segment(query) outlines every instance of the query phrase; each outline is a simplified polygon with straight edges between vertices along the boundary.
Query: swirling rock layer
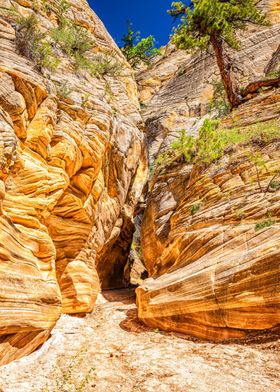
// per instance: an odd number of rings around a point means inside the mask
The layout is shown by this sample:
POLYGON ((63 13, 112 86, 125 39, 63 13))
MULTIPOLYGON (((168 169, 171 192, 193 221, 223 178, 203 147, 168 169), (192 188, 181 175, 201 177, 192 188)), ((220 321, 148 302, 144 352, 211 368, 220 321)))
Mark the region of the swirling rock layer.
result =
POLYGON ((36 12, 42 30, 46 31, 57 26, 56 3, 50 2, 51 11, 46 12, 43 8, 33 7, 32 2, 9 1, 0 3, 0 77, 0 323, 0 364, 6 363, 32 351, 46 339, 61 313, 80 313, 92 311, 100 285, 107 287, 124 285, 123 272, 125 267, 127 247, 132 239, 134 208, 141 194, 147 171, 138 105, 135 83, 130 68, 100 21, 84 1, 71 1, 71 7, 64 16, 76 24, 86 28, 94 41, 93 52, 108 55, 108 50, 116 63, 122 65, 121 75, 97 77, 90 76, 88 72, 75 69, 65 54, 60 53, 61 63, 56 71, 39 73, 30 61, 19 55, 16 46, 15 26, 8 11, 14 5, 19 13, 26 16, 36 12), (125 238, 119 237, 123 226, 127 227, 125 238), (110 258, 107 254, 113 246, 115 250, 110 258), (68 93, 63 94, 66 87, 68 93))
MULTIPOLYGON (((280 251, 279 247, 280 233, 280 190, 278 184, 274 190, 269 186, 276 173, 280 173, 280 128, 278 108, 280 101, 279 91, 261 95, 239 109, 225 122, 229 127, 235 117, 235 126, 243 127, 247 122, 260 121, 262 113, 276 117, 274 125, 279 135, 270 143, 264 146, 260 144, 242 146, 224 157, 221 161, 205 169, 187 164, 177 164, 167 167, 155 177, 142 225, 142 243, 143 255, 150 277, 137 291, 138 314, 141 320, 153 327, 181 332, 201 338, 220 340, 243 337, 250 330, 263 330, 275 327, 280 323, 280 251), (265 162, 261 169, 247 158, 248 154, 262 155, 265 162)), ((264 133, 268 132, 269 123, 259 123, 264 133)), ((248 132, 246 126, 242 132, 248 132)))
MULTIPOLYGON (((207 169, 185 164, 182 159, 171 165, 164 166, 164 157, 181 129, 186 129, 188 134, 196 137, 205 118, 212 115, 210 103, 213 97, 213 87, 210 82, 221 79, 212 51, 191 54, 177 50, 168 45, 162 55, 154 59, 152 66, 139 72, 137 76, 149 147, 150 162, 154 170, 158 162, 162 162, 163 169, 156 169, 150 180, 150 191, 141 230, 142 256, 150 277, 137 290, 138 313, 141 320, 152 327, 181 332, 201 338, 220 340, 243 337, 250 329, 261 330, 273 328, 280 322, 279 292, 280 288, 279 217, 279 189, 265 191, 270 181, 279 170, 279 139, 265 146, 257 141, 250 146, 240 146, 227 154, 224 158, 207 169), (244 156, 263 154, 265 163, 258 177, 254 163, 244 156), (255 229, 263 224, 269 225, 262 230, 255 229)), ((279 1, 265 0, 258 3, 268 15, 273 25, 268 28, 251 27, 241 35, 241 51, 229 52, 237 81, 243 86, 252 81, 263 78, 279 68, 279 40, 280 34, 279 1)), ((280 99, 279 89, 260 95, 231 114, 222 124, 228 128, 237 127, 247 133, 247 126, 258 123, 263 132, 269 132, 269 121, 279 121, 279 109, 280 99)))

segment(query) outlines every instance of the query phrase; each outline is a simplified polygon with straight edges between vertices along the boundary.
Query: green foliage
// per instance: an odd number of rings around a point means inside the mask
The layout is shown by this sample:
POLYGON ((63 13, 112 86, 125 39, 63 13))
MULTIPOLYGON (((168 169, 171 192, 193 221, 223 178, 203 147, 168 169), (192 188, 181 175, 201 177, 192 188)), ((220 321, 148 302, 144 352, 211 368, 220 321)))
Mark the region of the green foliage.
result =
POLYGON ((150 172, 149 174, 151 178, 155 173, 157 169, 158 170, 160 171, 170 164, 174 159, 175 158, 174 154, 176 154, 176 151, 171 151, 167 150, 159 154, 158 155, 154 162, 150 165, 150 172))
POLYGON ((86 53, 94 46, 94 41, 90 37, 86 29, 80 26, 75 25, 65 21, 65 22, 51 32, 51 36, 52 38, 68 56, 72 58, 78 68, 89 68, 89 61, 86 56, 86 53))
POLYGON ((21 16, 19 13, 16 19, 17 28, 16 43, 18 52, 22 55, 33 61, 36 67, 41 70, 43 68, 56 69, 60 62, 58 58, 54 55, 51 44, 47 39, 47 35, 38 31, 38 26, 39 22, 35 14, 32 14, 28 16, 21 16))
POLYGON ((223 156, 224 152, 224 146, 218 130, 219 122, 215 120, 205 119, 204 123, 199 132, 199 136, 196 143, 197 154, 196 152, 197 159, 206 164, 209 164, 223 156))
POLYGON ((261 123, 254 124, 245 128, 241 129, 240 128, 222 129, 219 130, 219 134, 225 148, 235 145, 245 145, 254 141, 260 144, 266 144, 272 141, 280 138, 280 129, 279 124, 274 120, 269 121, 261 123))
POLYGON ((40 3, 38 1, 34 0, 33 0, 33 4, 32 7, 33 5, 33 9, 35 12, 39 12, 40 10, 40 3))
POLYGON ((104 90, 104 94, 103 98, 106 98, 108 102, 108 103, 112 103, 114 100, 114 94, 109 83, 106 81, 104 90))
POLYGON ((158 166, 166 165, 178 158, 178 156, 183 156, 186 163, 199 162, 208 165, 223 156, 225 144, 218 129, 219 121, 206 119, 201 128, 197 139, 186 134, 186 130, 181 130, 179 133, 179 137, 172 142, 171 146, 171 150, 159 155, 156 162, 158 166))
MULTIPOLYGON (((81 55, 78 53, 76 53, 74 57, 72 59, 74 62, 74 66, 76 69, 77 70, 86 70, 91 73, 92 63, 90 59, 87 56, 81 55)), ((94 73, 93 71, 92 73, 94 73)))
POLYGON ((88 108, 89 104, 90 93, 89 95, 89 93, 85 93, 82 97, 82 107, 84 108, 88 108))
MULTIPOLYGON (((242 129, 235 128, 227 129, 223 129, 219 128, 220 121, 215 120, 206 119, 199 132, 197 140, 187 135, 185 130, 181 130, 178 137, 171 145, 171 150, 160 154, 157 159, 156 164, 161 167, 170 163, 179 156, 183 155, 186 162, 200 162, 207 165, 220 158, 224 155, 226 149, 242 145, 247 145, 256 142, 261 145, 269 143, 280 138, 280 128, 278 123, 274 120, 265 123, 255 124, 242 129)), ((254 163, 260 169, 265 163, 263 156, 259 153, 253 153, 247 157, 254 163)))
POLYGON ((57 96, 62 99, 66 99, 71 93, 73 90, 69 87, 68 87, 66 82, 65 82, 62 84, 57 85, 57 96))
POLYGON ((157 158, 156 161, 156 165, 161 166, 165 165, 166 163, 170 161, 170 156, 171 156, 169 152, 167 150, 166 152, 160 153, 157 158))
POLYGON ((181 130, 177 139, 174 140, 171 145, 171 150, 160 154, 159 155, 156 161, 156 165, 160 167, 166 166, 182 155, 186 163, 196 162, 200 162, 208 165, 215 160, 221 157, 224 152, 222 140, 220 137, 218 129, 219 123, 217 120, 211 120, 207 119, 201 128, 197 139, 186 134, 186 130, 181 130))
POLYGON ((245 215, 245 213, 243 209, 237 209, 235 212, 236 218, 240 220, 243 219, 244 219, 245 215))
MULTIPOLYGON (((262 146, 280 138, 280 128, 278 123, 274 119, 271 122, 259 123, 249 126, 244 129, 233 128, 231 129, 219 131, 219 136, 224 150, 229 147, 231 148, 238 145, 249 145, 255 142, 262 146)), ((247 154, 247 157, 254 166, 256 171, 258 185, 260 192, 266 194, 270 188, 279 190, 278 189, 276 180, 279 175, 279 171, 273 172, 274 176, 270 180, 265 188, 261 185, 260 175, 261 171, 266 169, 266 162, 262 153, 254 150, 247 154)))
POLYGON ((67 11, 70 7, 70 3, 66 0, 59 0, 58 11, 59 16, 61 16, 62 17, 67 11))
MULTIPOLYGON (((150 168, 150 177, 154 175, 155 171, 162 172, 163 169, 177 161, 179 157, 183 156, 185 162, 203 164, 207 166, 224 156, 225 152, 229 148, 231 149, 237 146, 242 146, 251 145, 257 141, 262 146, 275 140, 280 140, 280 128, 278 123, 274 120, 264 123, 257 124, 241 129, 236 128, 226 129, 219 129, 219 120, 211 120, 207 119, 201 128, 197 139, 187 135, 185 130, 181 130, 178 137, 171 145, 171 149, 159 154, 155 162, 150 168)), ((276 170, 272 172, 272 176, 266 185, 262 186, 260 178, 260 172, 266 169, 264 156, 259 152, 252 150, 251 153, 245 153, 245 157, 254 165, 257 176, 257 181, 260 192, 266 195, 269 191, 273 189, 277 191, 280 189, 280 183, 278 180, 280 177, 280 171, 276 170)), ((193 205, 190 213, 195 214, 200 205, 193 205)), ((244 216, 242 211, 241 216, 244 216)))
POLYGON ((66 24, 68 23, 67 18, 66 20, 65 15, 70 7, 70 5, 68 1, 66 0, 59 0, 58 3, 58 5, 56 7, 56 11, 58 18, 59 24, 61 27, 66 24))
POLYGON ((80 392, 84 392, 91 382, 95 379, 96 375, 94 374, 95 368, 91 368, 86 372, 82 376, 80 373, 83 366, 84 357, 87 351, 87 348, 82 348, 79 352, 71 357, 69 363, 65 362, 65 358, 59 358, 57 362, 52 371, 52 375, 55 380, 55 387, 51 389, 47 384, 43 389, 43 392, 67 392, 71 391, 80 392))
POLYGON ((90 68, 92 74, 96 76, 120 76, 123 68, 122 64, 116 61, 116 59, 108 54, 99 54, 101 55, 96 55, 92 58, 90 68))
MULTIPOLYGON (((76 69, 83 69, 87 71, 92 75, 98 77, 107 75, 110 76, 119 76, 122 70, 122 66, 111 54, 107 53, 101 55, 89 56, 88 53, 94 45, 94 42, 86 29, 73 23, 65 18, 65 14, 70 6, 67 0, 61 0, 54 6, 58 17, 59 23, 58 27, 52 30, 49 37, 39 31, 39 23, 38 19, 34 13, 28 16, 21 16, 14 6, 9 12, 16 18, 17 28, 17 38, 16 42, 19 53, 33 61, 39 70, 43 68, 55 69, 59 65, 60 61, 55 54, 53 47, 60 48, 72 61, 76 69)), ((42 6, 44 11, 51 11, 51 7, 47 2, 43 1, 42 6)), ((65 98, 66 91, 61 91, 60 97, 65 98)), ((34 3, 36 10, 39 3, 34 3)))
POLYGON ((263 221, 256 224, 255 226, 255 230, 258 231, 263 230, 261 229, 267 228, 273 226, 276 222, 276 220, 272 218, 271 214, 268 214, 268 215, 267 219, 263 221))
POLYGON ((193 205, 192 204, 191 211, 191 215, 195 215, 199 210, 201 208, 201 204, 197 203, 193 205))
POLYGON ((186 134, 186 130, 184 129, 180 131, 179 132, 179 136, 176 140, 172 142, 171 147, 173 151, 177 152, 181 155, 183 155, 186 162, 191 162, 192 158, 193 158, 195 142, 193 137, 186 134))
POLYGON ((210 84, 212 85, 213 91, 213 97, 210 103, 210 109, 216 111, 217 113, 217 117, 223 117, 230 113, 230 105, 227 99, 227 98, 223 83, 221 80, 213 80, 210 84))
POLYGON ((149 165, 149 178, 151 178, 155 173, 155 172, 157 165, 157 161, 155 161, 149 165))
POLYGON ((143 62, 148 64, 152 58, 159 54, 159 50, 155 46, 155 38, 151 35, 145 38, 140 38, 140 32, 134 32, 133 29, 132 23, 128 23, 128 30, 126 34, 122 38, 123 43, 123 47, 121 49, 130 64, 134 67, 143 62))
MULTIPOLYGON (((17 38, 16 42, 19 53, 33 61, 38 69, 47 68, 54 69, 59 65, 60 61, 54 54, 53 46, 56 44, 73 62, 77 69, 84 69, 94 76, 103 76, 107 75, 112 76, 120 75, 123 66, 117 62, 115 58, 108 54, 96 55, 91 58, 87 54, 93 46, 94 42, 85 28, 76 25, 67 20, 64 16, 69 7, 69 3, 65 0, 61 0, 56 8, 59 19, 59 26, 51 31, 50 37, 55 42, 50 42, 46 34, 39 32, 39 20, 33 12, 30 16, 21 16, 16 9, 10 10, 16 17, 17 27, 17 38)), ((65 98, 66 91, 61 91, 61 97, 65 98)), ((47 3, 43 2, 42 7, 48 7, 47 3)))
POLYGON ((50 4, 49 0, 42 0, 42 4, 41 7, 42 11, 48 14, 52 11, 52 8, 50 4))
POLYGON ((265 168, 265 160, 263 155, 259 152, 254 152, 256 153, 250 153, 248 156, 250 161, 259 168, 265 168))
POLYGON ((65 0, 60 0, 56 10, 58 16, 59 26, 51 31, 51 37, 59 46, 67 56, 73 60, 74 64, 77 69, 90 69, 91 63, 87 56, 87 52, 93 47, 94 43, 86 29, 73 23, 64 17, 70 7, 69 1, 65 0))
POLYGON ((276 190, 280 189, 280 182, 278 181, 273 181, 275 180, 271 181, 270 186, 272 189, 276 189, 276 190))
POLYGON ((274 175, 270 180, 266 188, 263 188, 260 179, 260 171, 266 169, 266 162, 264 157, 260 152, 256 152, 248 155, 249 160, 253 163, 256 171, 258 185, 260 192, 264 193, 265 196, 270 189, 270 188, 278 190, 278 181, 275 180, 280 176, 280 171, 278 170, 274 171, 274 175))
POLYGON ((94 76, 115 76, 120 75, 123 66, 112 56, 107 53, 103 54, 98 54, 92 57, 88 57, 88 53, 94 45, 94 41, 93 41, 85 28, 70 23, 65 21, 57 28, 52 31, 51 35, 53 39, 60 47, 74 62, 76 69, 84 69, 94 76))
POLYGON ((17 17, 16 21, 18 28, 19 31, 23 31, 25 35, 26 38, 32 38, 36 29, 38 26, 38 20, 35 14, 33 13, 27 16, 23 16, 18 13, 18 17, 17 17))
POLYGON ((135 240, 134 239, 131 245, 131 249, 135 251, 138 257, 141 258, 142 254, 141 253, 141 247, 137 241, 135 240))
POLYGON ((271 72, 266 76, 269 78, 276 78, 280 76, 280 67, 279 70, 271 72))
POLYGON ((42 40, 38 42, 34 50, 35 56, 36 56, 35 61, 39 69, 46 68, 51 69, 49 70, 54 70, 59 66, 60 62, 60 60, 55 56, 50 42, 42 40))
POLYGON ((193 6, 188 6, 184 1, 172 2, 172 9, 168 12, 175 17, 181 16, 181 22, 177 28, 175 28, 172 41, 179 49, 203 48, 207 45, 212 37, 218 37, 228 44, 231 48, 238 49, 240 44, 237 34, 238 29, 244 30, 249 22, 260 25, 267 25, 266 17, 256 6, 257 0, 233 0, 229 1, 219 0, 193 0, 193 6))
POLYGON ((251 153, 248 155, 249 161, 253 163, 256 171, 257 177, 258 186, 261 193, 265 191, 264 190, 262 187, 260 179, 260 170, 264 169, 265 167, 265 160, 263 156, 260 152, 254 152, 256 153, 251 153))
POLYGON ((278 61, 273 67, 274 70, 269 72, 267 75, 267 78, 276 78, 280 76, 280 61, 278 61))

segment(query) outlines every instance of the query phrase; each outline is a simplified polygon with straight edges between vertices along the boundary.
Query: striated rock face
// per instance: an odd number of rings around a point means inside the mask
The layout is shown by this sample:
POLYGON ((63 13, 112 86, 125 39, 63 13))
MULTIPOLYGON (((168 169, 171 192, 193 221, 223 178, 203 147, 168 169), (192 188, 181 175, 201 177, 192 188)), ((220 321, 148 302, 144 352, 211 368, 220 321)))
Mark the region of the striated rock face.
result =
MULTIPOLYGON (((225 339, 244 337, 249 330, 263 330, 273 328, 280 323, 280 254, 279 250, 280 228, 280 188, 261 192, 259 184, 265 190, 275 174, 280 171, 280 148, 279 137, 267 145, 258 142, 229 151, 223 159, 207 168, 187 164, 180 160, 155 171, 151 178, 147 205, 141 229, 142 255, 150 277, 137 290, 138 315, 147 325, 165 330, 182 332, 197 337, 220 341, 225 339), (255 165, 245 156, 249 153, 262 154, 265 162, 258 176, 255 165), (258 223, 270 226, 258 231, 258 223)), ((137 75, 149 147, 150 163, 154 169, 157 157, 163 158, 180 129, 186 129, 189 135, 196 135, 205 118, 209 116, 209 104, 213 93, 210 81, 219 79, 219 73, 211 53, 187 54, 168 45, 165 53, 154 61, 153 66, 137 75)), ((261 3, 272 21, 271 28, 251 29, 242 37, 242 51, 232 54, 238 81, 242 85, 262 77, 269 72, 276 71, 279 55, 280 23, 279 16, 279 1, 266 0, 261 3)), ((280 97, 278 89, 260 95, 234 112, 223 122, 223 126, 231 129, 235 127, 248 132, 247 126, 259 123, 264 133, 269 131, 269 119, 276 122, 280 135, 279 113, 280 97)))
MULTIPOLYGON (((139 87, 139 97, 143 107, 142 111, 149 143, 151 159, 155 158, 159 152, 164 150, 170 143, 177 131, 183 128, 190 130, 195 133, 200 124, 200 118, 209 112, 209 103, 213 96, 213 87, 211 83, 220 79, 219 70, 210 48, 208 52, 199 52, 192 55, 182 50, 177 50, 169 44, 162 55, 155 59, 151 67, 138 73, 137 80, 139 87)), ((279 67, 280 17, 279 6, 279 1, 271 0, 264 0, 260 4, 267 13, 272 25, 268 28, 252 27, 241 36, 242 42, 242 50, 231 52, 230 55, 233 62, 233 68, 235 76, 240 86, 244 86, 248 83, 263 77, 266 73, 274 71, 279 67)))
POLYGON ((126 262, 127 249, 132 241, 134 209, 142 192, 147 177, 147 167, 138 105, 136 85, 130 68, 100 21, 84 1, 72 0, 65 16, 75 24, 85 27, 94 41, 92 52, 102 55, 109 51, 115 62, 121 66, 121 74, 93 77, 85 70, 76 70, 63 52, 56 54, 62 61, 56 70, 39 73, 31 62, 19 54, 16 47, 16 33, 14 19, 8 11, 14 5, 20 14, 26 16, 36 12, 41 31, 48 31, 57 26, 56 2, 50 2, 48 12, 29 1, 0 1, 0 243, 0 364, 6 363, 32 351, 46 340, 61 313, 92 312, 100 284, 104 287, 114 287, 124 285, 123 272, 126 262))
MULTIPOLYGON (((274 118, 278 136, 265 146, 257 142, 250 146, 241 146, 229 153, 217 163, 205 169, 196 165, 174 163, 156 173, 142 225, 142 254, 150 277, 137 291, 138 312, 140 319, 150 326, 186 333, 197 337, 218 340, 243 337, 248 330, 262 330, 272 328, 280 323, 280 251, 279 247, 280 229, 280 189, 278 181, 275 188, 269 186, 274 177, 279 180, 280 166, 280 125, 279 118, 280 90, 264 94, 244 105, 225 121, 224 125, 237 127, 248 133, 247 124, 262 121, 262 116, 274 118), (257 169, 254 163, 247 158, 248 154, 261 154, 265 162, 263 166, 257 169)), ((268 123, 260 122, 264 133, 269 132, 268 123)))
MULTIPOLYGON (((148 175, 146 148, 134 74, 101 22, 84 0, 68 0, 69 6, 61 11, 58 1, 0 0, 0 366, 32 352, 47 339, 62 313, 72 314, 92 312, 100 288, 117 288, 126 285, 130 277, 131 262, 128 258, 134 230, 134 216, 138 210, 148 175), (39 32, 50 40, 53 53, 61 62, 56 69, 40 68, 21 54, 18 44, 23 21, 31 15, 37 15, 39 32), (90 73, 84 63, 77 68, 69 52, 55 43, 51 31, 59 25, 61 14, 72 24, 85 29, 92 42, 87 54, 91 60, 98 59, 99 71, 90 73), (105 68, 109 58, 109 70, 105 68)), ((233 151, 216 166, 205 169, 179 163, 154 176, 142 227, 142 252, 150 278, 138 290, 139 317, 148 325, 219 340, 230 337, 242 337, 247 330, 273 328, 279 321, 279 220, 280 202, 278 189, 259 192, 260 183, 264 190, 273 173, 280 169, 279 139, 265 146, 255 143, 255 152, 261 151, 265 157, 265 168, 258 174, 253 164, 244 158, 244 151, 233 151), (257 232, 255 226, 266 219, 273 221, 265 230, 257 232), (200 210, 192 215, 192 207, 197 204, 200 210)), ((162 57, 154 61, 153 67, 137 75, 143 112, 152 160, 167 148, 179 129, 184 128, 195 135, 207 110, 213 91, 207 82, 217 77, 218 72, 211 54, 187 55, 168 46, 162 57)), ((243 51, 234 55, 239 82, 246 82, 276 68, 279 55, 279 1, 262 1, 273 23, 270 29, 252 30, 243 37, 243 51)), ((279 118, 280 95, 277 91, 264 94, 241 108, 223 123, 228 127, 245 125, 279 118)), ((132 277, 137 284, 147 276, 136 248, 132 277)), ((25 39, 20 45, 32 45, 32 40, 25 39)), ((32 55, 38 60, 36 49, 32 55)))

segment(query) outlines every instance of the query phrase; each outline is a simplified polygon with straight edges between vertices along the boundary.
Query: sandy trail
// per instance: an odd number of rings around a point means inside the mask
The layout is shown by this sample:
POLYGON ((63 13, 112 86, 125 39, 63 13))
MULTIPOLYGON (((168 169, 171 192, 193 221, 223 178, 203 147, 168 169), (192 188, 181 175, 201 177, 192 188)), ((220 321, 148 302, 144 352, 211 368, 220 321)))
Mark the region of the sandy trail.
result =
POLYGON ((60 319, 49 340, 38 350, 32 354, 0 369, 0 385, 3 392, 84 392, 88 391, 109 392, 130 392, 134 391, 153 392, 193 391, 204 392, 273 392, 280 391, 279 370, 279 342, 275 340, 276 336, 265 336, 261 339, 255 338, 242 343, 217 344, 199 341, 171 333, 165 333, 145 327, 137 322, 134 293, 128 290, 103 292, 99 297, 95 313, 82 318, 64 316, 60 319))

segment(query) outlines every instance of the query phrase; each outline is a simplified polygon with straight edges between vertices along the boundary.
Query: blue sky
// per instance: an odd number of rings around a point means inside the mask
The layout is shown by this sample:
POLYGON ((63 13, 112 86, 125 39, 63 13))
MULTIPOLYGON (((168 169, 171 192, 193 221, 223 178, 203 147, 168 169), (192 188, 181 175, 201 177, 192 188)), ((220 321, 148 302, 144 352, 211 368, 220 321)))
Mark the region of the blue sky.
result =
POLYGON ((127 27, 126 21, 131 20, 136 31, 140 31, 143 38, 151 34, 156 38, 157 46, 165 45, 169 41, 169 36, 173 26, 172 19, 166 12, 170 7, 172 0, 92 0, 88 0, 90 5, 101 19, 112 36, 119 45, 121 44, 121 38, 126 31, 127 27))

